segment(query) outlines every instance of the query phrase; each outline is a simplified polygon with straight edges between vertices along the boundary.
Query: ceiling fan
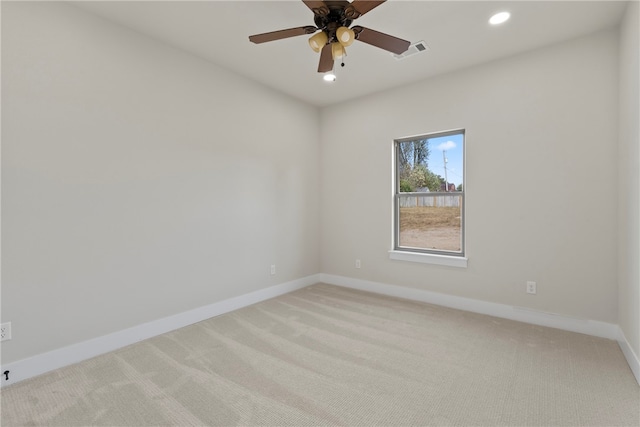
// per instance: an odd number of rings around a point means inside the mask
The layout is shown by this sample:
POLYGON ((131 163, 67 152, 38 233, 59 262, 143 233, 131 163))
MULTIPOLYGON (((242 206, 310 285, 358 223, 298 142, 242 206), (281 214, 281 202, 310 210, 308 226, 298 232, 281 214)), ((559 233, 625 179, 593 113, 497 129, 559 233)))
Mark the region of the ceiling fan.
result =
POLYGON ((315 51, 320 53, 318 72, 323 73, 333 70, 334 61, 346 55, 345 47, 349 46, 356 40, 394 53, 399 55, 408 49, 411 42, 360 26, 349 27, 353 21, 385 2, 386 0, 377 1, 357 0, 350 2, 346 0, 317 0, 313 1, 301 0, 313 12, 315 26, 304 26, 248 36, 250 41, 257 44, 273 41, 296 36, 314 34, 309 40, 310 47, 315 51))

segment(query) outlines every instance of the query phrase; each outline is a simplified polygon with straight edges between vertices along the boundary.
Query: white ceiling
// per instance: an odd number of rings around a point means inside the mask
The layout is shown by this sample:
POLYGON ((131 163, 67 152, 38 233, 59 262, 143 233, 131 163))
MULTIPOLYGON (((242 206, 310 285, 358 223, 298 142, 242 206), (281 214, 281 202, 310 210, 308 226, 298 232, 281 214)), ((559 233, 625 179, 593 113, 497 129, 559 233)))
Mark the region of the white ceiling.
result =
POLYGON ((313 24, 313 13, 299 0, 274 1, 105 1, 73 2, 80 8, 189 52, 235 72, 316 106, 325 106, 417 81, 439 74, 512 55, 615 26, 619 23, 626 7, 625 1, 452 1, 390 0, 358 19, 353 23, 415 42, 424 40, 431 50, 398 61, 388 52, 357 41, 348 48, 344 69, 336 62, 337 81, 325 83, 317 71, 319 55, 309 49, 306 35, 257 45, 249 42, 248 35, 313 24), (504 10, 511 12, 511 20, 497 27, 489 26, 488 19, 493 13, 504 10))

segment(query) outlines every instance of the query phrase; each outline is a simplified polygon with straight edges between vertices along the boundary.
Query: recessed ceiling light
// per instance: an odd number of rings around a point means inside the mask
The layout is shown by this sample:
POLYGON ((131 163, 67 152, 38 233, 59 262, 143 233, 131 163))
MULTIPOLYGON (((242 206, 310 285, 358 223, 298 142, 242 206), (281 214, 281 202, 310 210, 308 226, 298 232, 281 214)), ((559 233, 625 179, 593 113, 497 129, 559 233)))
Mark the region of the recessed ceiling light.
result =
POLYGON ((336 80, 336 78, 335 74, 331 73, 328 73, 324 74, 323 79, 328 82, 332 82, 336 80))
POLYGON ((498 25, 503 23, 507 21, 510 17, 510 13, 508 12, 500 12, 495 14, 489 19, 489 23, 493 25, 498 25))

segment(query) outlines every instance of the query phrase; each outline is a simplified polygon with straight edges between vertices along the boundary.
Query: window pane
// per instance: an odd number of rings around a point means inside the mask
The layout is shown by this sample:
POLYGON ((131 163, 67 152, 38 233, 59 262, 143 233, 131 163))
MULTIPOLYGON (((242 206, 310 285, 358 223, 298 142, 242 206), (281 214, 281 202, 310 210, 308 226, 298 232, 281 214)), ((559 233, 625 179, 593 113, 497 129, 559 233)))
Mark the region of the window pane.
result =
POLYGON ((399 246, 407 248, 427 249, 437 251, 449 251, 460 252, 462 248, 462 236, 461 232, 462 220, 462 195, 453 195, 429 196, 413 196, 403 195, 399 197, 399 246))

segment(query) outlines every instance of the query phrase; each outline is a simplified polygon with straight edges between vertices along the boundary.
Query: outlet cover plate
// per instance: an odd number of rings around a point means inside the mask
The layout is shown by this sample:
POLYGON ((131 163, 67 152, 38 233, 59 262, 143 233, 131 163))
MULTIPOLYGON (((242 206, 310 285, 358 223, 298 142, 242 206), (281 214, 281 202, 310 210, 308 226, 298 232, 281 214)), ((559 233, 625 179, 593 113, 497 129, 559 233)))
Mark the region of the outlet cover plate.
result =
POLYGON ((12 339, 11 338, 11 322, 6 322, 8 323, 2 323, 0 326, 0 341, 4 341, 12 339))
POLYGON ((527 281, 526 286, 526 292, 529 294, 534 294, 534 296, 537 292, 537 287, 536 282, 531 281, 527 281))

